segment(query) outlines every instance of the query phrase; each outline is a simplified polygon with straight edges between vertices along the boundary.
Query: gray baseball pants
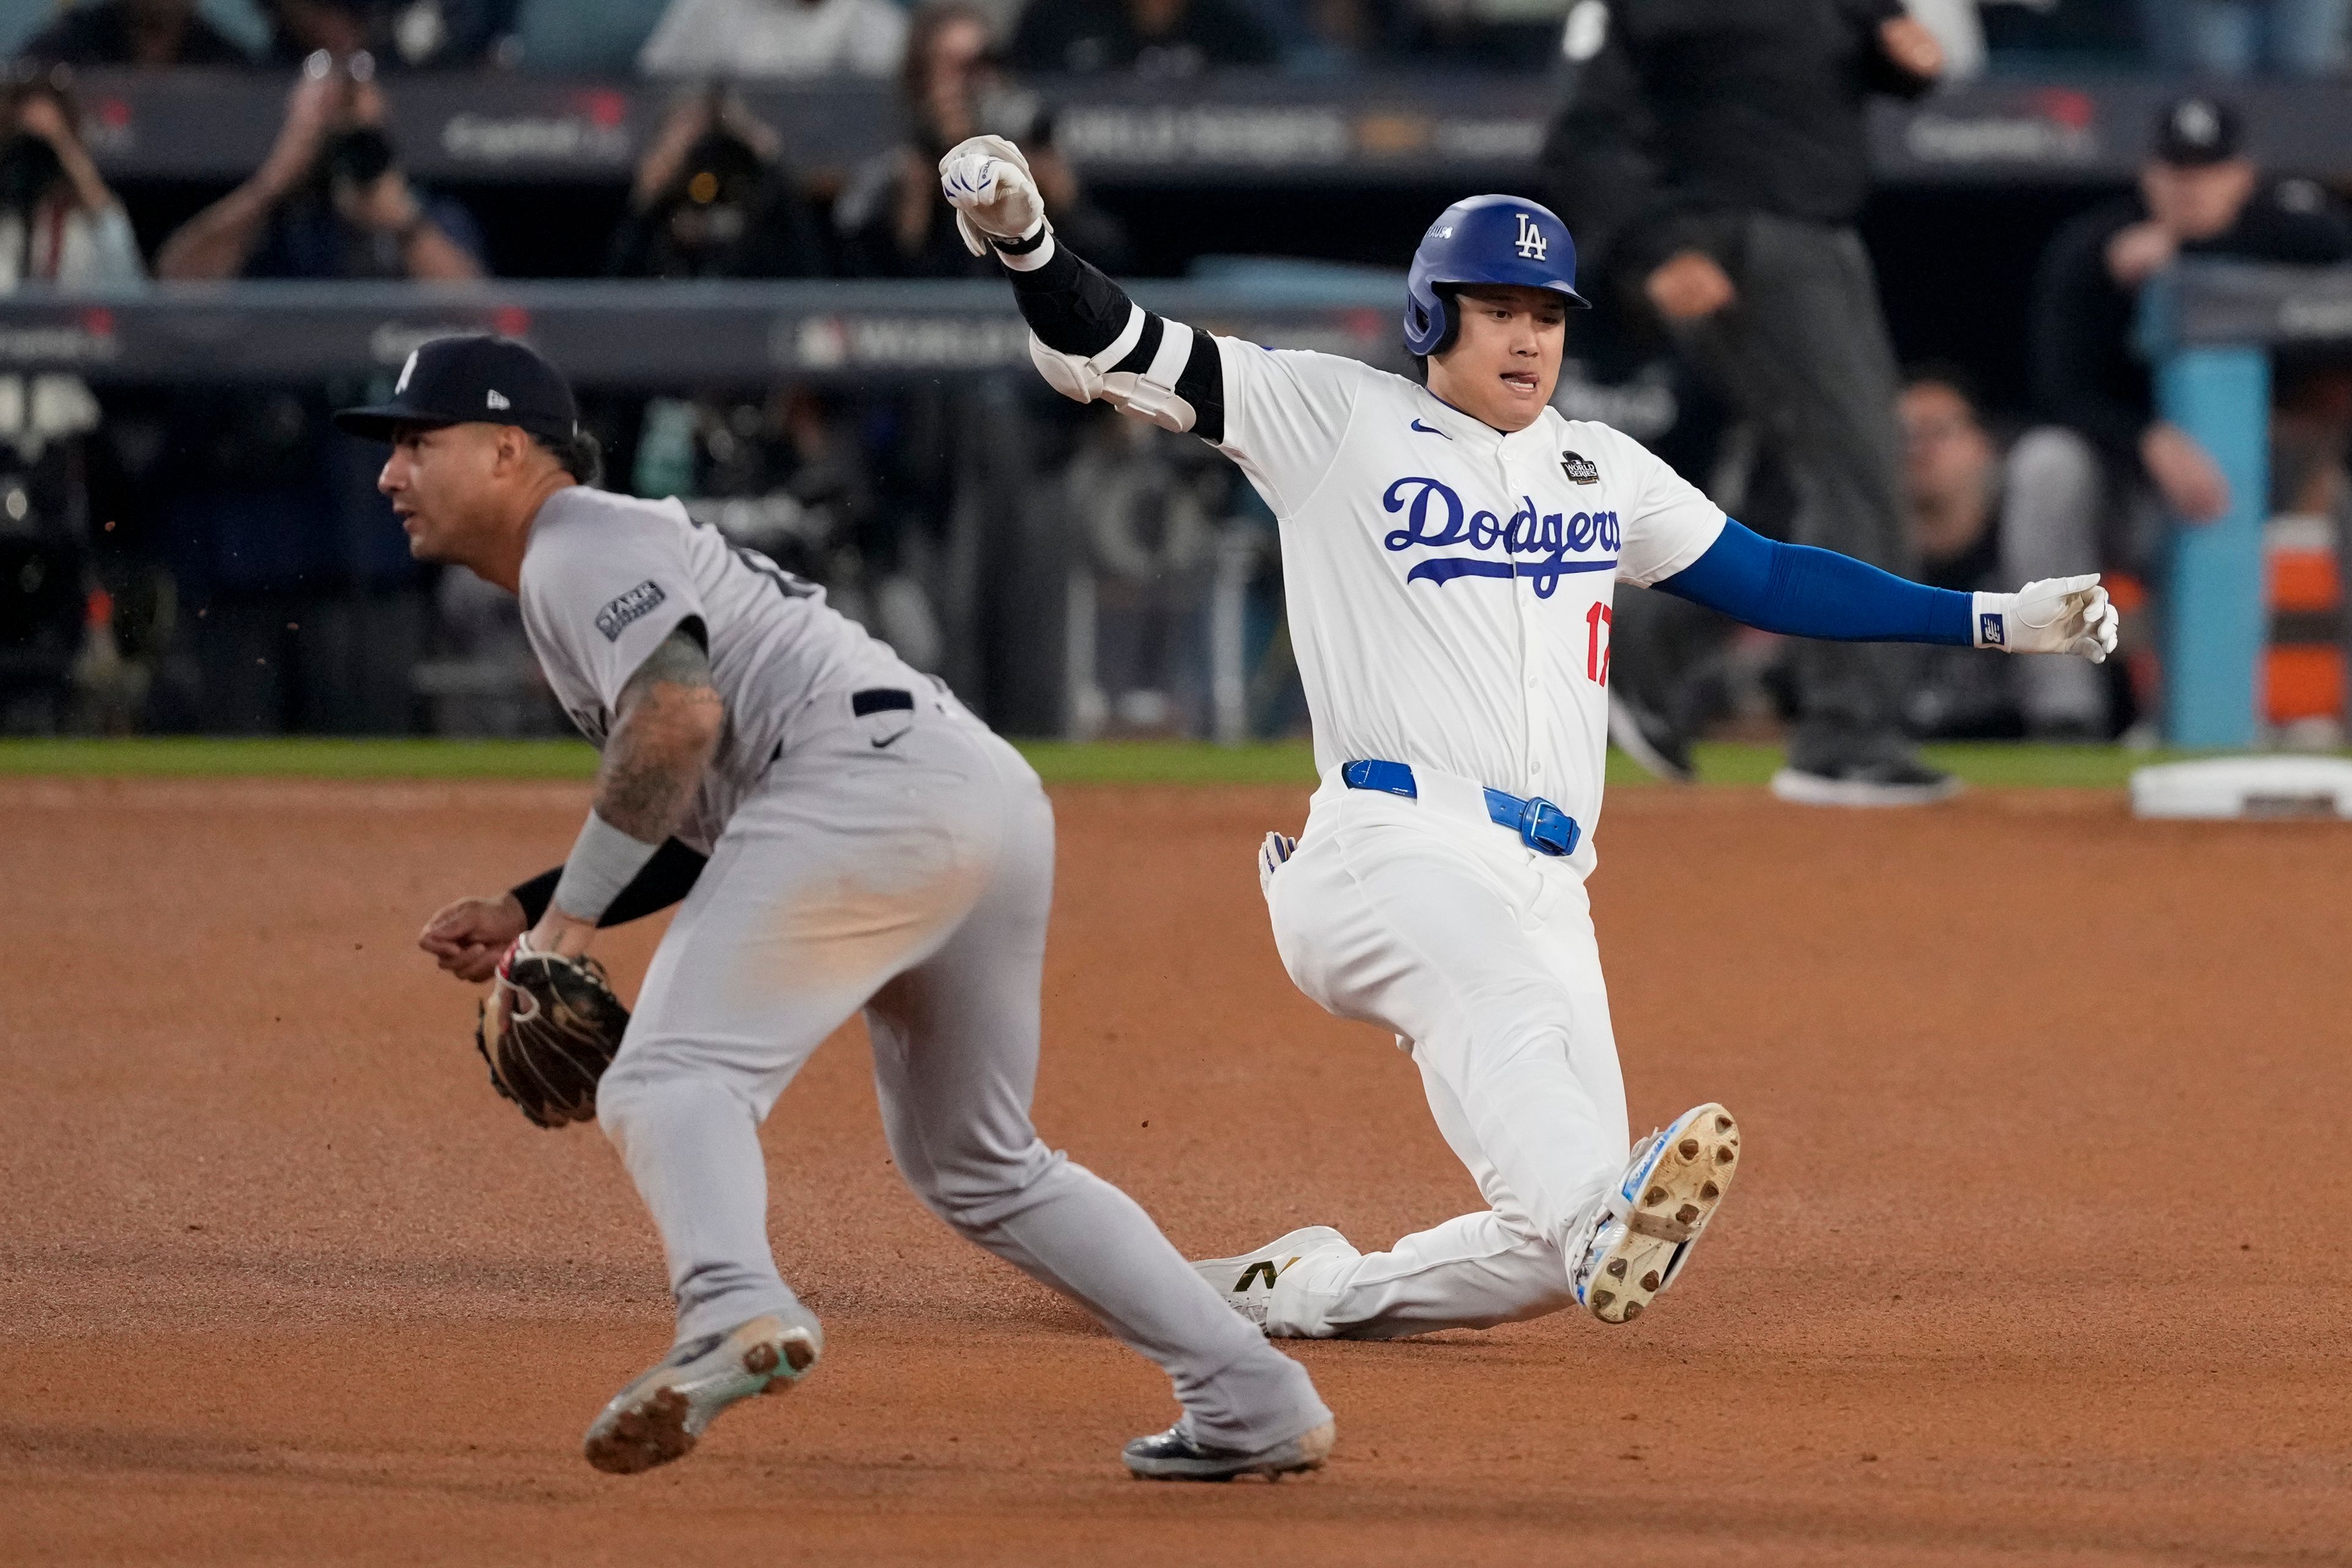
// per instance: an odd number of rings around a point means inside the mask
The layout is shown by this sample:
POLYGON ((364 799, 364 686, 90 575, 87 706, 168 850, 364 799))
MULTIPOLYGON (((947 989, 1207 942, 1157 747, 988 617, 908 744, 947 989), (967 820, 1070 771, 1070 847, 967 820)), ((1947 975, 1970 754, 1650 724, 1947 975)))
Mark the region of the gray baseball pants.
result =
POLYGON ((1041 1142, 1028 1118, 1039 1051, 1042 969, 1055 855, 1052 809, 1034 773, 1013 748, 908 671, 917 706, 854 717, 846 692, 814 700, 779 761, 734 814, 656 955, 621 1050, 599 1089, 599 1118, 661 1230, 683 1342, 766 1312, 803 1313, 771 1253, 759 1125, 795 1072, 829 1034, 862 1007, 867 1019, 884 1128, 899 1172, 920 1199, 954 1230, 1071 1299, 1171 1375, 1191 1434, 1207 1445, 1253 1450, 1286 1441, 1330 1419, 1306 1373, 1224 1305, 1128 1195, 1041 1142))

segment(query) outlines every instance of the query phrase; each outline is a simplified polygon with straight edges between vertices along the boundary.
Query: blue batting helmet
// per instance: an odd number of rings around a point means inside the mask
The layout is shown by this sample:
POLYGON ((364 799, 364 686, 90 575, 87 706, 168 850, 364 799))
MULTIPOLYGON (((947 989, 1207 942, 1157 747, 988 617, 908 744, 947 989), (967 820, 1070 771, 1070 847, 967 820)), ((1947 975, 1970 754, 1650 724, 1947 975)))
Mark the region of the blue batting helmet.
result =
POLYGON ((1588 308, 1589 302, 1575 290, 1575 246, 1564 223, 1540 204, 1507 195, 1485 195, 1460 201, 1442 213, 1422 238, 1410 267, 1402 333, 1409 351, 1421 356, 1440 353, 1452 342, 1458 326, 1449 289, 1479 284, 1520 286, 1551 289, 1562 295, 1570 308, 1588 308))

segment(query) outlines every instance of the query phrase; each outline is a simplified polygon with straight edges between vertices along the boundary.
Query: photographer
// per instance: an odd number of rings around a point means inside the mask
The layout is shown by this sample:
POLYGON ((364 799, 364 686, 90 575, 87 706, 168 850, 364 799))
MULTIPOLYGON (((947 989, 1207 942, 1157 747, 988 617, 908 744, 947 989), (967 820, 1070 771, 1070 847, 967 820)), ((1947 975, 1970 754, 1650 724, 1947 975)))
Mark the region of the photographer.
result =
POLYGON ((713 88, 677 101, 637 168, 627 216, 615 235, 606 270, 610 276, 632 278, 790 278, 823 276, 828 269, 822 234, 798 183, 783 161, 781 138, 730 93, 713 88))
POLYGON ((68 289, 103 288, 138 283, 144 277, 139 249, 123 205, 105 184, 78 136, 79 115, 60 72, 23 82, 1 100, 0 122, 6 126, 6 141, 0 144, 0 289, 12 290, 29 281, 68 289))
POLYGON ((991 50, 988 17, 967 0, 932 0, 914 13, 898 80, 902 109, 912 133, 903 145, 872 160, 854 176, 833 209, 845 274, 858 277, 925 278, 988 276, 993 258, 973 258, 959 237, 953 212, 940 193, 935 169, 940 155, 971 135, 992 131, 1020 143, 1029 158, 1045 205, 1058 231, 1104 266, 1119 267, 1126 254, 1125 237, 1117 221, 1087 201, 1069 162, 1054 147, 1050 121, 1004 90, 1000 60, 991 50), (1007 110, 1018 114, 1019 123, 1005 122, 1007 110))
POLYGON ((420 198, 398 165, 395 150, 383 128, 386 110, 371 57, 361 53, 340 62, 321 50, 309 58, 289 98, 287 116, 274 149, 255 175, 175 230, 157 255, 157 275, 169 279, 215 279, 232 277, 317 279, 407 278, 426 280, 469 280, 482 277, 478 231, 461 207, 442 198, 420 198))
MULTIPOLYGON (((148 489, 158 497, 201 667, 196 723, 214 732, 325 731, 385 733, 414 730, 421 713, 410 670, 423 658, 432 621, 427 584, 374 479, 381 454, 328 426, 331 407, 384 395, 390 369, 321 385, 191 391, 173 402, 168 448, 148 489)), ((340 63, 321 52, 304 63, 277 145, 257 174, 173 234, 157 258, 165 279, 401 279, 463 281, 481 277, 470 220, 454 203, 420 196, 409 184, 382 129, 385 107, 366 55, 340 63)))
MULTIPOLYGON (((86 437, 100 426, 100 407, 89 387, 76 375, 0 376, 0 727, 55 728, 67 720, 75 659, 83 641, 84 595, 89 581, 90 454, 86 437)), ((142 278, 139 251, 121 205, 100 177, 78 136, 79 115, 61 70, 16 82, 0 100, 0 293, 33 288, 70 291, 135 286, 142 278)))

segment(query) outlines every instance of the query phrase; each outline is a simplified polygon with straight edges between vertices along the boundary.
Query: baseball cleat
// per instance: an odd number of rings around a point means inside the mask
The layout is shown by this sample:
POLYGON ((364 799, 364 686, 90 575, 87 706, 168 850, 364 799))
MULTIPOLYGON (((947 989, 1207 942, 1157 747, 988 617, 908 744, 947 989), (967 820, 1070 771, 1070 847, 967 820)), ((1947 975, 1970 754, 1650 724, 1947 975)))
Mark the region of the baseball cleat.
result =
POLYGON ((1612 689, 1608 696, 1607 733, 1612 743, 1648 773, 1663 781, 1680 784, 1696 783, 1697 774, 1688 736, 1680 731, 1663 713, 1612 689))
POLYGON ((1637 1144, 1619 1187, 1600 1200, 1570 1258, 1570 1283, 1578 1303, 1604 1322, 1629 1322, 1677 1278, 1700 1235, 1719 1206, 1737 1171, 1741 1142, 1736 1120, 1719 1104, 1709 1103, 1691 1110, 1637 1144))
POLYGON ((1232 1258, 1194 1261, 1191 1266, 1223 1297, 1228 1306, 1263 1330, 1266 1329, 1268 1307, 1276 1280, 1304 1258, 1330 1250, 1355 1251, 1339 1230, 1322 1225, 1297 1229, 1252 1252, 1232 1258))
POLYGON ((1181 1422, 1160 1434, 1133 1440, 1123 1449, 1123 1461, 1138 1479, 1227 1481, 1241 1476, 1262 1475, 1273 1481, 1286 1474, 1310 1471, 1321 1468, 1335 1443, 1336 1424, 1328 1420, 1305 1434, 1265 1449, 1250 1452, 1215 1448, 1201 1445, 1184 1431, 1181 1422))
POLYGON ((1769 787, 1775 797, 1792 804, 1860 808, 1912 806, 1937 803, 1959 794, 1964 786, 1958 778, 1915 758, 1895 758, 1814 768, 1782 767, 1772 775, 1769 787))
POLYGON ((787 1388, 814 1367, 823 1349, 823 1333, 813 1315, 790 1322, 778 1315, 753 1318, 726 1332, 703 1336, 677 1346, 667 1358, 626 1386, 606 1405, 584 1435, 584 1458, 597 1469, 614 1474, 636 1474, 686 1456, 717 1415, 740 1399, 787 1388))

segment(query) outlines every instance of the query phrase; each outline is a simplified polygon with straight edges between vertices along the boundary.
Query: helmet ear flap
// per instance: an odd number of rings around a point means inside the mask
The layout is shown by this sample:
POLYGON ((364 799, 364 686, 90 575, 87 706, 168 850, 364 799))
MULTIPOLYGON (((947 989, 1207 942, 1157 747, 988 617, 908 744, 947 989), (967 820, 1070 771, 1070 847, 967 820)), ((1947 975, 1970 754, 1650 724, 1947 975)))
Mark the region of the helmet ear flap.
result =
POLYGON ((1459 337, 1460 319, 1454 288, 1441 286, 1433 289, 1443 318, 1443 330, 1429 351, 1431 356, 1442 354, 1453 346, 1459 337))

